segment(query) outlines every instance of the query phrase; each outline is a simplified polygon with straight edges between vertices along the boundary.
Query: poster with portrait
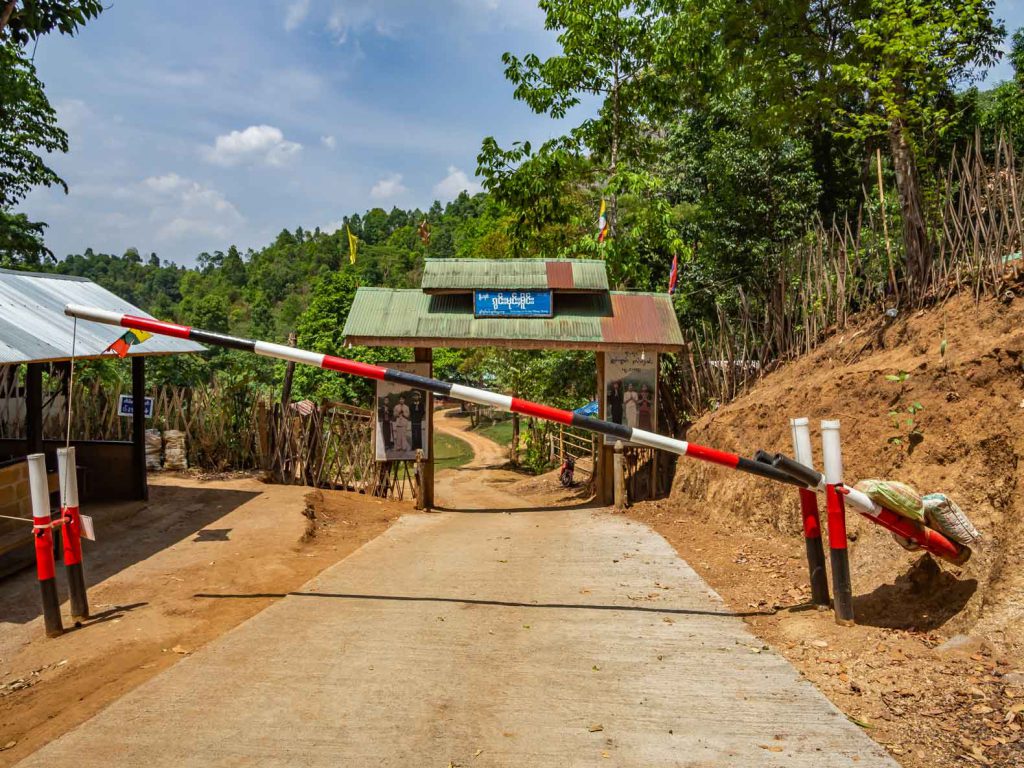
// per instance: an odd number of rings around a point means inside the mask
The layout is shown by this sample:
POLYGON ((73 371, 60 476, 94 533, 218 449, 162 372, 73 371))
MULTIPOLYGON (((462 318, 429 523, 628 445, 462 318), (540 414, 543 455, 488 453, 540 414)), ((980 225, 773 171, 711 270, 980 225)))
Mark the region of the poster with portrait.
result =
MULTIPOLYGON (((605 353, 604 381, 605 385, 604 400, 604 418, 615 423, 650 431, 657 431, 657 394, 658 358, 657 353, 644 353, 640 351, 624 350, 605 353)), ((605 444, 614 444, 618 438, 606 435, 605 444)))
MULTIPOLYGON (((428 432, 429 400, 427 393, 400 383, 378 381, 376 387, 376 428, 375 453, 377 461, 415 460, 417 449, 422 449, 424 459, 429 456, 428 432)), ((382 364, 386 367, 423 376, 430 376, 430 363, 403 363, 382 364)))

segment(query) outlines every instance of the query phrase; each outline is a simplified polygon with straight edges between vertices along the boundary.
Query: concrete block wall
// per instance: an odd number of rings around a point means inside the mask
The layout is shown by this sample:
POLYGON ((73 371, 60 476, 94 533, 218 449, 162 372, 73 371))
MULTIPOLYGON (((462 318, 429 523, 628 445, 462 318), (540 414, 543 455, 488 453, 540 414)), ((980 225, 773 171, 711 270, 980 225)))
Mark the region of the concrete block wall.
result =
MULTIPOLYGON (((27 462, 21 461, 0 469, 0 515, 28 518, 32 516, 27 462)), ((3 544, 13 534, 19 533, 24 535, 18 538, 29 538, 31 530, 27 523, 0 518, 0 548, 3 548, 3 544)))

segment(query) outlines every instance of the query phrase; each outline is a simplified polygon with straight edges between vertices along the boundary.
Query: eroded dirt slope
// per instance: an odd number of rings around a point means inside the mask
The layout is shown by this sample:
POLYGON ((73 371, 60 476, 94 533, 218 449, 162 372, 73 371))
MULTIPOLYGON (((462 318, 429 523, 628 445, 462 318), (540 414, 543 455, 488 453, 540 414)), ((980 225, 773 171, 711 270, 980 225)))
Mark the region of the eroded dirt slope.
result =
POLYGON ((958 569, 900 549, 885 531, 854 515, 849 521, 850 550, 858 627, 836 628, 829 613, 818 613, 804 604, 809 594, 796 495, 791 489, 692 461, 680 461, 671 499, 635 507, 630 513, 658 528, 736 609, 747 610, 754 628, 781 649, 801 670, 908 766, 964 765, 1024 765, 1021 731, 1024 722, 1024 503, 1020 499, 1024 425, 1024 301, 1011 295, 977 304, 968 296, 908 318, 869 317, 805 357, 770 374, 751 393, 695 423, 687 439, 751 455, 758 448, 791 453, 788 418, 811 416, 819 462, 818 420, 841 419, 846 476, 852 481, 869 477, 900 479, 924 492, 945 491, 957 500, 986 537, 968 564, 958 569))

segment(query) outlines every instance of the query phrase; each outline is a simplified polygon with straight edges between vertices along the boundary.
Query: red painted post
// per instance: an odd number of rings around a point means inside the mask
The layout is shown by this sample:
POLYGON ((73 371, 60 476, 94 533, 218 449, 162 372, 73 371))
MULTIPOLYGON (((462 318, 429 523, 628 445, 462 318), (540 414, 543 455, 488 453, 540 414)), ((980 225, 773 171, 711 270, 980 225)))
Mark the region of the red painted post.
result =
POLYGON ((33 516, 33 533, 45 628, 48 637, 56 637, 64 633, 55 576, 55 559, 50 514, 49 490, 44 455, 38 452, 27 457, 33 516))
MULTIPOLYGON (((812 603, 820 608, 828 608, 830 604, 829 590, 822 539, 817 493, 809 489, 801 488, 799 493, 811 592, 812 603)), ((805 466, 814 468, 808 418, 803 417, 791 419, 791 426, 795 460, 805 466)))
POLYGON ((68 584, 72 619, 75 624, 79 625, 89 618, 89 611, 86 587, 84 576, 81 537, 81 524, 77 480, 75 447, 57 449, 58 469, 62 515, 64 522, 62 527, 63 557, 68 584))
POLYGON ((843 469, 839 429, 840 421, 821 421, 825 473, 829 539, 832 574, 834 615, 836 623, 842 625, 852 625, 854 621, 851 578, 847 542, 844 497, 836 488, 842 484, 843 469))

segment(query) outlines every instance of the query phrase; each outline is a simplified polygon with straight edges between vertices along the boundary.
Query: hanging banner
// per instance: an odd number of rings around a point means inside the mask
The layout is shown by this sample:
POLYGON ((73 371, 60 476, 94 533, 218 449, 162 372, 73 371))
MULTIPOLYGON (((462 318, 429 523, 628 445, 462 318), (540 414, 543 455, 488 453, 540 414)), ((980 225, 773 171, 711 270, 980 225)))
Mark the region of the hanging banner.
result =
MULTIPOLYGON (((424 459, 429 457, 428 430, 428 396, 426 392, 411 388, 407 384, 378 381, 376 387, 376 424, 375 455, 377 461, 415 460, 417 449, 422 449, 424 459)), ((430 363, 394 363, 386 365, 393 369, 424 376, 431 376, 430 363)))
POLYGON ((475 317, 551 317, 553 313, 552 306, 552 290, 544 291, 475 291, 475 304, 474 313, 475 317))
MULTIPOLYGON (((656 431, 657 403, 658 355, 639 351, 625 350, 606 353, 604 371, 605 390, 604 395, 604 418, 615 423, 650 431, 656 431)), ((605 444, 614 444, 618 438, 605 434, 605 444)))

